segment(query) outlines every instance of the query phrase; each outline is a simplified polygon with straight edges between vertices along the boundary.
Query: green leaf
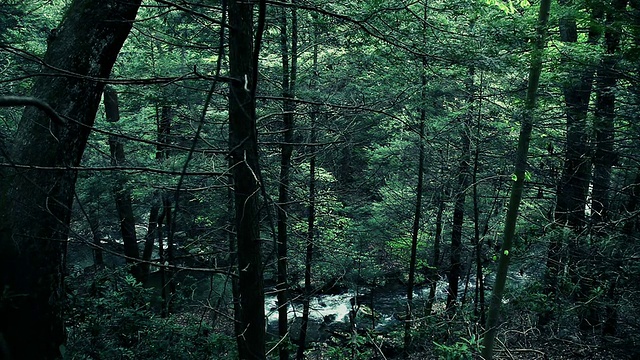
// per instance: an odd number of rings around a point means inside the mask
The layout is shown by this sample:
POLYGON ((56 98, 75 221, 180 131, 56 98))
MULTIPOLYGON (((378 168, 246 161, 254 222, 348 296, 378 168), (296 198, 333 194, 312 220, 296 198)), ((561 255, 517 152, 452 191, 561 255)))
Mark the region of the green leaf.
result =
POLYGON ((511 177, 511 178, 513 181, 517 181, 517 176, 516 174, 512 174, 511 177))

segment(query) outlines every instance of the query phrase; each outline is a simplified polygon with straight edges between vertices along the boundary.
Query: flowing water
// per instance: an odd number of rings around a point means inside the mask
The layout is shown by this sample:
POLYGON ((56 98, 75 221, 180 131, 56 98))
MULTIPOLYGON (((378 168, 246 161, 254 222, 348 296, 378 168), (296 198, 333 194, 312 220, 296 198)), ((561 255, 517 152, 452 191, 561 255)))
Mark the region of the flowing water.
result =
MULTIPOLYGON (((406 311, 406 290, 399 286, 393 289, 379 290, 374 292, 368 291, 357 295, 352 291, 337 295, 316 295, 311 298, 307 340, 311 342, 322 342, 333 336, 339 336, 348 332, 353 329, 371 329, 375 332, 383 334, 388 333, 399 327, 403 324, 402 319, 406 311), (351 323, 354 312, 359 315, 355 317, 354 324, 351 323)), ((292 339, 297 339, 299 332, 303 307, 301 298, 293 298, 288 307, 288 317, 292 339)), ((265 307, 268 333, 276 335, 278 331, 278 318, 277 299, 275 295, 265 297, 265 307)), ((443 311, 447 295, 448 282, 442 279, 437 282, 433 311, 443 311)), ((416 288, 414 292, 414 308, 417 312, 424 308, 427 303, 430 289, 426 286, 416 288)), ((466 298, 472 301, 475 289, 475 278, 471 277, 468 283, 461 281, 458 296, 463 297, 466 285, 466 298)), ((513 285, 520 286, 528 282, 528 276, 516 273, 509 276, 509 282, 513 285)), ((487 280, 491 285, 493 281, 489 276, 487 280)))
MULTIPOLYGON (((380 333, 387 333, 402 323, 401 319, 406 310, 406 294, 401 287, 391 291, 368 292, 364 294, 360 293, 356 298, 356 292, 348 292, 337 295, 317 295, 311 298, 307 338, 309 342, 321 342, 332 336, 347 332, 352 328, 351 320, 354 313, 358 313, 353 324, 356 329, 371 329, 380 333)), ((301 299, 293 299, 288 307, 288 316, 292 338, 297 339, 301 321, 303 305, 301 299)), ((265 305, 267 324, 267 331, 272 334, 277 334, 278 328, 278 309, 276 296, 272 295, 265 298, 265 305)), ((414 304, 417 309, 428 301, 429 287, 417 288, 414 292, 414 304)), ((446 297, 447 282, 439 281, 437 285, 436 296, 436 302, 442 302, 446 297)))

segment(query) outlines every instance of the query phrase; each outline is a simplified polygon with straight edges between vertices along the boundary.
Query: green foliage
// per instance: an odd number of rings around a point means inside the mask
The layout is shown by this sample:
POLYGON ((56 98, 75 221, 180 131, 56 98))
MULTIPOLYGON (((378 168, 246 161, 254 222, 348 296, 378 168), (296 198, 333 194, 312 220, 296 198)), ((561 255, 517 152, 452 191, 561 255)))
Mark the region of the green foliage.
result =
MULTIPOLYGON (((338 280, 342 289, 382 285, 405 280, 409 261, 418 164, 417 125, 422 111, 426 113, 424 197, 418 247, 417 282, 424 282, 426 272, 446 273, 456 180, 459 172, 461 120, 471 117, 463 129, 471 140, 471 151, 477 150, 478 225, 485 248, 481 257, 498 261, 500 220, 504 215, 505 191, 516 178, 511 166, 535 25, 537 9, 526 0, 491 0, 434 2, 399 5, 393 0, 373 0, 362 2, 329 2, 321 7, 337 16, 328 16, 304 9, 298 9, 299 33, 296 128, 288 213, 290 285, 299 286, 304 275, 310 155, 316 156, 316 221, 312 278, 314 286, 338 280), (432 266, 436 211, 443 202, 440 270, 432 266), (310 144, 310 114, 314 114, 317 144, 310 144), (317 45, 318 71, 311 67, 317 45)), ((556 187, 562 175, 566 131, 563 87, 582 80, 575 71, 599 66, 603 52, 601 44, 586 44, 589 28, 605 31, 605 22, 592 19, 591 3, 577 2, 557 9, 541 80, 539 122, 531 139, 531 160, 525 174, 526 185, 515 247, 506 254, 531 277, 508 278, 505 308, 507 321, 557 308, 567 308, 578 289, 575 278, 596 278, 600 282, 587 292, 593 303, 606 301, 607 285, 619 280, 616 295, 631 314, 637 309, 639 267, 637 259, 637 225, 627 239, 615 230, 637 211, 627 207, 637 165, 638 122, 637 117, 638 44, 631 36, 638 28, 630 23, 622 24, 626 36, 622 44, 624 55, 615 68, 625 78, 616 85, 616 147, 621 159, 612 172, 612 210, 608 236, 600 236, 590 249, 585 234, 552 226, 556 187), (565 265, 557 280, 559 301, 546 298, 542 282, 548 244, 555 236, 563 246, 560 257, 565 265), (560 42, 557 32, 558 19, 573 16, 579 27, 577 43, 560 42), (590 250, 576 261, 568 261, 569 244, 590 250)), ((227 54, 217 54, 218 25, 206 17, 219 15, 219 5, 194 0, 187 11, 173 7, 144 7, 111 75, 120 94, 121 122, 108 125, 100 109, 81 167, 109 167, 108 135, 101 130, 126 136, 127 166, 181 172, 197 127, 216 62, 223 55, 222 77, 227 75, 227 54), (163 106, 172 106, 171 157, 162 161, 156 160, 157 125, 163 106)), ((103 271, 91 277, 71 277, 68 358, 232 358, 233 341, 208 329, 184 306, 181 314, 162 319, 156 315, 157 293, 136 283, 123 272, 103 271)), ((227 175, 189 175, 183 179, 179 214, 175 218, 179 257, 188 266, 207 266, 230 259, 228 236, 236 231, 231 227, 227 175)), ((27 53, 2 51, 0 93, 27 95, 48 39, 69 0, 42 2, 3 1, 0 7, 0 40, 27 53)), ((257 129, 265 190, 270 200, 277 199, 281 134, 281 52, 278 26, 269 26, 261 50, 257 129)), ((96 221, 106 250, 118 251, 118 225, 111 191, 112 171, 79 171, 76 189, 78 206, 74 205, 69 267, 87 267, 91 261, 89 220, 96 221)), ((228 172, 227 83, 218 83, 203 126, 188 172, 228 172)), ((477 351, 477 338, 466 339, 461 325, 430 318, 414 324, 414 343, 433 344, 442 359, 469 359, 477 351)), ((173 196, 179 176, 142 170, 124 172, 132 195, 139 234, 144 235, 149 209, 162 191, 173 196)), ((353 336, 347 346, 330 346, 324 355, 332 359, 352 358, 354 348, 359 358, 371 357, 364 336, 353 336)), ((9 145, 22 109, 0 109, 0 143, 9 145)), ((472 187, 466 189, 464 244, 474 243, 472 187)), ((462 255, 465 266, 475 266, 471 247, 465 247, 462 255)), ((264 211, 261 236, 266 239, 271 231, 264 211)), ((385 339, 400 348, 401 331, 385 339)), ((267 278, 273 274, 272 257, 265 257, 267 278)), ((125 262, 108 254, 108 265, 125 262)), ((283 9, 269 6, 269 18, 283 9)), ((496 270, 491 263, 484 270, 486 276, 496 270)))
POLYGON ((76 275, 68 279, 71 290, 69 297, 68 340, 65 359, 206 359, 233 358, 234 340, 226 335, 214 333, 209 325, 205 324, 198 315, 185 312, 165 318, 158 317, 151 304, 157 301, 157 290, 144 287, 127 273, 105 269, 93 275, 76 275))
POLYGON ((475 358, 476 354, 478 354, 481 348, 482 338, 477 337, 472 335, 470 338, 463 338, 451 345, 442 344, 434 342, 436 354, 437 354, 439 359, 444 360, 471 360, 475 358))
POLYGON ((350 338, 347 346, 327 346, 323 351, 323 359, 338 360, 367 360, 372 358, 373 354, 373 350, 363 346, 368 342, 365 337, 356 335, 350 338))
POLYGON ((530 314, 540 314, 549 310, 553 305, 543 293, 544 286, 539 282, 533 282, 522 286, 510 287, 507 291, 505 308, 508 308, 505 311, 509 313, 530 314))
POLYGON ((530 6, 530 2, 527 0, 519 0, 515 5, 513 0, 503 1, 505 0, 485 0, 488 5, 494 6, 508 14, 512 14, 516 12, 516 5, 521 8, 525 8, 530 6))

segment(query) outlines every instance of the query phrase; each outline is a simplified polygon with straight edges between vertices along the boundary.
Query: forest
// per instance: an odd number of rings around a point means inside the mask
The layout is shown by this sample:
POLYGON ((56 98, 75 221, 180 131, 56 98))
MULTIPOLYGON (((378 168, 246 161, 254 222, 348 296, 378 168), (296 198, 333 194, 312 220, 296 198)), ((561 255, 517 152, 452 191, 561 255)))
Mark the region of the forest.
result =
POLYGON ((297 359, 640 359, 640 109, 640 0, 30 0, 0 0, 0 359, 297 359))

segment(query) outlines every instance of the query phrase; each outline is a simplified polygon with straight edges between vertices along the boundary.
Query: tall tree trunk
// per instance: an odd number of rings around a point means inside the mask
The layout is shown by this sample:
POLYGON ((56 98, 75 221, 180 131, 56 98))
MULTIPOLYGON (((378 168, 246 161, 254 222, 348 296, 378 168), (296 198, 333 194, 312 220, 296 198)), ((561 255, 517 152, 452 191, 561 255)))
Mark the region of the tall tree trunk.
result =
MULTIPOLYGON (((175 291, 174 272, 165 266, 167 264, 174 265, 174 249, 175 217, 170 193, 166 192, 161 192, 159 196, 162 210, 156 221, 157 232, 158 231, 160 262, 161 295, 163 301, 162 314, 167 317, 171 312, 170 304, 171 296, 175 291), (166 237, 166 253, 164 242, 166 237), (162 225, 164 221, 164 228, 162 225)), ((173 110, 171 106, 167 105, 162 105, 159 118, 157 116, 157 133, 156 158, 158 162, 162 163, 169 159, 170 155, 169 145, 173 118, 173 110)), ((156 204, 153 204, 151 210, 153 211, 156 204)))
MULTIPOLYGON (((455 311, 458 295, 459 281, 462 271, 461 255, 462 251, 462 229, 464 221, 464 217, 466 193, 470 180, 469 174, 470 152, 470 145, 469 122, 472 115, 470 110, 461 123, 460 132, 461 143, 462 145, 458 173, 456 193, 454 197, 454 207, 451 240, 450 270, 448 277, 449 282, 447 300, 446 305, 447 311, 455 311)), ((470 107, 473 101, 473 82, 474 70, 470 67, 467 82, 467 87, 470 97, 467 102, 470 107)))
POLYGON ((427 81, 425 71, 426 65, 426 58, 423 57, 421 67, 421 83, 422 87, 421 96, 422 105, 420 111, 419 136, 418 176, 416 188, 416 198, 412 231, 412 236, 410 260, 407 288, 407 311, 404 329, 404 355, 408 357, 411 340, 411 330, 413 319, 413 297, 415 278, 417 254, 417 246, 419 237, 422 212, 423 184, 424 172, 424 164, 425 150, 424 139, 426 116, 426 110, 425 106, 426 100, 426 91, 427 81))
MULTIPOLYGON (((561 58, 565 66, 573 65, 563 86, 566 120, 566 133, 565 156, 561 180, 557 188, 554 216, 557 224, 561 226, 567 226, 577 235, 586 228, 585 211, 591 174, 590 148, 589 143, 590 136, 587 115, 592 89, 593 79, 595 70, 593 66, 577 64, 567 56, 561 58)), ((553 236, 550 241, 547 257, 547 270, 545 276, 545 285, 544 294, 551 300, 550 307, 541 314, 539 318, 538 326, 545 326, 553 317, 553 303, 556 297, 558 280, 562 265, 562 236, 553 236)), ((560 20, 559 26, 561 41, 568 44, 575 44, 578 39, 578 33, 575 15, 565 15, 560 20)), ((595 47, 602 35, 598 25, 592 25, 589 31, 587 43, 595 47)), ((600 19, 602 10, 597 7, 592 10, 594 20, 600 19)), ((559 3, 569 9, 571 0, 563 0, 559 3)))
MULTIPOLYGON (((179 188, 176 188, 174 197, 175 209, 172 200, 172 194, 167 192, 161 195, 163 212, 164 216, 167 245, 166 257, 161 264, 175 265, 175 242, 174 238, 177 210, 178 212, 179 188)), ((156 159, 162 162, 167 160, 170 156, 169 146, 171 142, 170 138, 173 119, 173 108, 167 104, 161 107, 161 116, 157 125, 158 141, 156 159)), ((165 316, 171 313, 171 297, 175 292, 175 288, 174 271, 170 268, 162 267, 163 274, 162 279, 164 312, 165 316)), ((181 184, 182 179, 178 182, 181 184)), ((196 143, 197 137, 194 141, 196 143)))
MULTIPOLYGON (((303 360, 306 347, 306 340, 310 308, 310 301, 313 291, 311 281, 312 266, 314 250, 315 218, 316 213, 315 208, 316 203, 315 196, 316 196, 315 183, 316 162, 315 149, 313 149, 313 153, 310 160, 309 181, 309 204, 308 209, 306 245, 305 260, 304 287, 303 309, 302 313, 298 347, 296 357, 297 360, 303 360)), ((314 111, 311 115, 311 131, 310 142, 313 143, 317 142, 315 124, 318 111, 314 111)))
POLYGON ((287 269, 288 245, 288 213, 290 173, 294 136, 294 120, 295 104, 292 100, 295 96, 295 85, 297 73, 297 16, 295 7, 291 9, 291 51, 289 55, 289 40, 287 30, 287 9, 282 8, 281 25, 281 46, 283 79, 282 77, 283 99, 283 142, 281 146, 281 161, 277 220, 278 234, 277 252, 278 256, 278 279, 277 283, 278 315, 278 324, 280 340, 279 356, 281 360, 289 360, 289 343, 283 340, 288 336, 288 273, 287 269), (289 58, 291 58, 291 67, 289 67, 289 58))
MULTIPOLYGON (((296 360, 303 360, 306 347, 306 341, 310 308, 310 301, 312 293, 312 289, 311 278, 314 249, 315 220, 316 212, 315 208, 316 204, 316 147, 311 147, 311 155, 309 167, 309 203, 308 208, 306 245, 305 262, 304 285, 303 311, 302 313, 298 347, 296 355, 296 360)), ((317 13, 312 13, 314 24, 313 65, 313 75, 309 90, 315 90, 319 75, 318 70, 318 55, 319 49, 318 42, 319 38, 318 17, 317 13)), ((314 103, 310 117, 310 142, 313 146, 317 141, 316 128, 316 122, 319 111, 319 106, 314 103)))
POLYGON ((521 117, 521 126, 516 154, 515 179, 512 186, 510 199, 506 215, 503 242, 500 255, 486 326, 486 334, 484 338, 482 356, 487 360, 491 360, 493 356, 493 350, 499 318, 501 304, 507 276, 510 259, 510 253, 515 232, 517 217, 524 187, 525 173, 527 166, 527 159, 537 99, 537 91, 542 68, 543 51, 546 43, 547 27, 551 0, 541 0, 539 14, 536 29, 536 40, 532 51, 526 99, 521 117))
MULTIPOLYGON (((480 209, 478 189, 478 170, 480 166, 480 141, 481 137, 480 130, 480 123, 482 119, 482 99, 483 97, 482 90, 484 86, 482 71, 480 74, 480 85, 478 107, 478 114, 476 120, 475 148, 473 154, 473 170, 471 175, 471 179, 473 186, 473 227, 475 251, 476 269, 476 287, 474 292, 473 313, 480 324, 484 324, 486 320, 485 315, 485 305, 484 274, 483 269, 484 257, 482 251, 482 247, 484 240, 484 235, 488 232, 490 216, 487 216, 487 221, 481 235, 480 230, 480 209)), ((497 203, 497 195, 493 205, 495 207, 497 203)), ((489 214, 493 212, 492 208, 489 214)))
MULTIPOLYGON (((592 223, 595 231, 593 238, 597 240, 601 237, 606 235, 605 227, 609 219, 610 202, 609 195, 611 183, 611 171, 617 160, 617 155, 614 150, 615 94, 618 73, 616 66, 619 61, 618 55, 622 32, 622 27, 620 23, 620 16, 626 9, 629 0, 612 0, 611 7, 606 11, 605 30, 605 53, 597 70, 596 83, 596 103, 594 124, 595 136, 595 152, 593 158, 592 223)), ((600 323, 599 316, 598 301, 588 301, 593 289, 602 285, 603 277, 594 260, 590 261, 594 261, 593 266, 589 266, 580 283, 579 299, 584 305, 580 312, 580 330, 591 332, 600 323)), ((615 333, 616 306, 614 304, 618 301, 614 298, 616 278, 612 276, 606 286, 608 299, 606 309, 608 320, 607 328, 603 328, 610 336, 615 333)), ((591 249, 597 244, 591 244, 591 249)))
MULTIPOLYGON (((142 281, 142 270, 139 261, 139 251, 135 229, 135 216, 134 218, 131 196, 131 191, 126 184, 127 180, 123 173, 115 173, 112 187, 124 248, 124 254, 126 258, 126 262, 131 266, 130 272, 138 281, 142 281)), ((119 109, 117 92, 111 87, 107 85, 104 92, 104 104, 107 122, 115 123, 119 121, 119 109)), ((124 145, 120 137, 112 134, 109 138, 111 161, 111 166, 121 166, 126 163, 124 145)))
POLYGON ((61 115, 71 120, 63 124, 54 123, 46 114, 32 107, 25 109, 16 134, 13 151, 5 161, 15 164, 62 168, 55 171, 32 169, 22 169, 9 175, 0 192, 0 291, 5 295, 0 310, 0 337, 4 338, 7 351, 13 359, 58 359, 64 340, 63 306, 64 296, 63 282, 65 246, 67 239, 77 172, 65 168, 79 165, 105 84, 89 78, 108 78, 119 51, 130 30, 141 1, 102 1, 76 0, 71 3, 55 37, 51 40, 43 61, 50 66, 48 73, 59 69, 82 76, 72 77, 62 74, 35 78, 31 96, 47 103, 61 115))
MULTIPOLYGON (((594 74, 594 66, 573 64, 576 60, 570 59, 567 55, 561 59, 565 66, 573 65, 563 86, 563 90, 567 128, 566 133, 565 158, 561 181, 557 189, 557 201, 555 211, 555 219, 557 223, 568 226, 575 231, 579 231, 585 228, 585 209, 591 171, 591 165, 589 159, 589 128, 587 122, 587 114, 591 93, 594 74)), ((560 19, 560 37, 562 42, 569 44, 577 44, 578 34, 575 15, 566 15, 560 19)), ((589 31, 588 44, 596 46, 601 36, 601 32, 597 26, 592 26, 589 31)), ((593 9, 593 19, 600 19, 599 9, 593 9)), ((568 7, 571 0, 561 0, 560 4, 568 7)))
MULTIPOLYGON (((480 125, 481 115, 478 115, 476 123, 476 140, 474 154, 474 162, 472 175, 473 193, 474 234, 474 247, 476 266, 476 281, 474 295, 474 315, 481 325, 485 323, 485 299, 483 265, 483 256, 482 251, 483 239, 480 235, 480 215, 479 204, 478 183, 477 176, 479 168, 480 147, 479 143, 480 135, 480 125)), ((482 90, 482 75, 480 76, 480 86, 482 90)), ((479 97, 482 98, 482 92, 479 97)))
POLYGON ((257 58, 260 43, 261 29, 264 23, 265 4, 264 0, 260 0, 260 15, 255 50, 253 40, 253 3, 240 0, 232 0, 229 4, 229 66, 231 78, 236 79, 230 83, 229 104, 230 156, 232 163, 232 174, 234 181, 234 191, 237 238, 239 317, 239 327, 241 332, 236 334, 240 359, 265 359, 265 335, 263 270, 260 234, 259 194, 260 186, 258 178, 259 170, 256 122, 255 94, 258 77, 257 58))
POLYGON ((619 61, 618 54, 622 31, 619 21, 620 15, 627 6, 628 0, 612 0, 611 8, 606 15, 605 43, 606 51, 597 72, 596 83, 596 104, 594 125, 595 135, 595 151, 593 159, 594 170, 593 175, 592 208, 592 221, 597 228, 602 225, 608 220, 609 202, 609 191, 611 180, 611 170, 616 161, 617 156, 614 150, 615 90, 618 73, 615 67, 619 61))
MULTIPOLYGON (((140 280, 139 262, 139 252, 135 230, 135 219, 133 212, 131 197, 131 192, 126 186, 126 180, 119 176, 122 174, 116 174, 115 185, 114 183, 113 190, 120 228, 124 245, 124 253, 126 257, 126 262, 131 265, 131 273, 136 279, 140 280)), ((113 136, 110 139, 110 146, 112 149, 112 166, 122 165, 124 161, 124 151, 123 144, 118 140, 114 141, 113 136)))
MULTIPOLYGON (((167 201, 169 202, 168 206, 170 207, 170 200, 167 194, 163 194, 159 192, 155 192, 153 198, 149 216, 147 233, 145 237, 145 241, 142 258, 141 271, 141 277, 145 282, 148 277, 151 270, 150 265, 156 240, 165 238, 162 225, 167 213, 167 201), (162 213, 160 211, 162 206, 162 213)), ((156 131, 157 135, 156 154, 156 161, 162 163, 168 159, 170 154, 169 149, 173 112, 170 106, 164 105, 160 110, 156 106, 156 131)), ((161 268, 161 287, 165 289, 166 272, 166 268, 161 268)), ((164 265, 164 248, 158 250, 163 252, 163 261, 160 262, 164 265)), ((172 236, 168 232, 167 237, 172 236)), ((165 295, 162 300, 166 300, 165 295)))

